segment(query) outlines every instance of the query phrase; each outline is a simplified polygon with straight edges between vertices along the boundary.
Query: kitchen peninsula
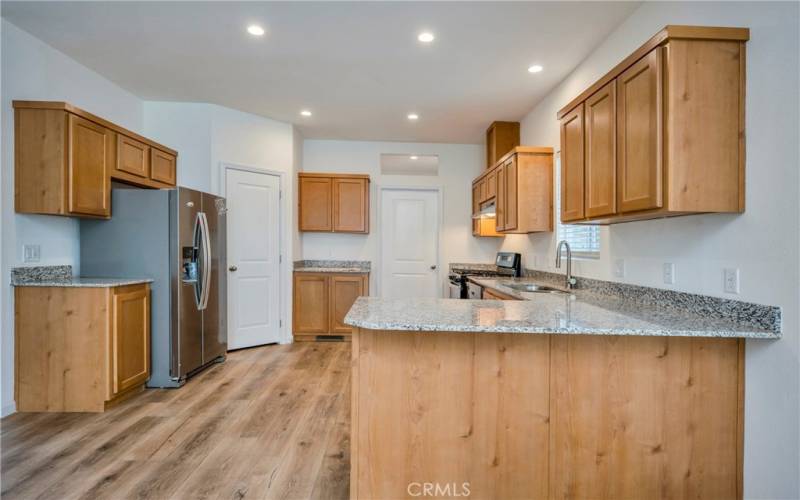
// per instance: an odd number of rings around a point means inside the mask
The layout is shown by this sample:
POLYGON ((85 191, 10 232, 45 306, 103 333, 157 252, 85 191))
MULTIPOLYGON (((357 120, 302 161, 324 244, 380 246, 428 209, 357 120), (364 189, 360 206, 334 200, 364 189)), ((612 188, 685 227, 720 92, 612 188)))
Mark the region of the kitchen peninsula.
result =
POLYGON ((521 300, 480 300, 359 298, 344 322, 354 327, 352 376, 351 498, 399 498, 409 496, 409 484, 467 485, 475 498, 654 498, 659 497, 742 498, 744 338, 771 339, 780 338, 780 309, 660 290, 657 304, 644 293, 640 299, 603 292, 602 287, 565 293, 516 293, 506 285, 522 280, 478 280, 480 284, 521 300))

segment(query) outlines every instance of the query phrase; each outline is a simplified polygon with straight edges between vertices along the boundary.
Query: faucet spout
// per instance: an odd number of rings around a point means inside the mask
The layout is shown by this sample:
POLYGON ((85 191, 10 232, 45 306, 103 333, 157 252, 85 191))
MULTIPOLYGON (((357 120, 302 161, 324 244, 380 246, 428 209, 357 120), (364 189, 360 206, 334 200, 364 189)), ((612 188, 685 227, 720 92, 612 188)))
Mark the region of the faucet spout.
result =
POLYGON ((565 285, 567 289, 573 289, 576 282, 575 278, 573 278, 571 270, 572 260, 572 255, 569 243, 565 240, 561 240, 557 247, 555 267, 560 270, 561 264, 562 248, 566 248, 566 256, 567 260, 565 278, 565 285))

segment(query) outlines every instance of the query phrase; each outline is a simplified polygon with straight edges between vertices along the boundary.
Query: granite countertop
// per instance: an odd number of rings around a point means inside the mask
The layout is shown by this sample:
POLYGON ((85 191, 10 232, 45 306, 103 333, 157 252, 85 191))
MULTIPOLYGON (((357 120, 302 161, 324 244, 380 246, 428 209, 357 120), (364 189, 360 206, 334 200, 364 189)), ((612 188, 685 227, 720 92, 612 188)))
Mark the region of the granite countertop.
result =
POLYGON ((569 334, 714 337, 776 339, 781 337, 779 325, 777 329, 677 308, 661 307, 613 295, 577 290, 570 294, 530 293, 518 292, 500 283, 512 281, 553 285, 528 278, 470 278, 476 283, 522 299, 505 301, 422 298, 402 299, 358 298, 343 322, 348 325, 375 330, 468 332, 537 334, 569 334))
POLYGON ((294 266, 294 272, 319 273, 370 273, 371 261, 332 260, 304 260, 302 261, 295 261, 294 266))
POLYGON ((68 265, 58 265, 54 266, 30 266, 13 268, 11 274, 11 285, 17 287, 67 287, 104 288, 149 283, 153 282, 153 279, 145 278, 119 278, 97 277, 77 277, 72 275, 72 267, 68 265))

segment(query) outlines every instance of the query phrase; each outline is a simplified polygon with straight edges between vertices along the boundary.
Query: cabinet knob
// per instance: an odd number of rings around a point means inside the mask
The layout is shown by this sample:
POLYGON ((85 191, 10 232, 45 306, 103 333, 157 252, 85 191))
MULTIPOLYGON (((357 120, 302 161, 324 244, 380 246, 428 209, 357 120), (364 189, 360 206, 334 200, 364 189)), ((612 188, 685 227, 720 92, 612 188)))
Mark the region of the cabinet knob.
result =
POLYGON ((238 267, 234 265, 230 265, 232 266, 229 266, 229 271, 234 272, 238 270, 238 267))

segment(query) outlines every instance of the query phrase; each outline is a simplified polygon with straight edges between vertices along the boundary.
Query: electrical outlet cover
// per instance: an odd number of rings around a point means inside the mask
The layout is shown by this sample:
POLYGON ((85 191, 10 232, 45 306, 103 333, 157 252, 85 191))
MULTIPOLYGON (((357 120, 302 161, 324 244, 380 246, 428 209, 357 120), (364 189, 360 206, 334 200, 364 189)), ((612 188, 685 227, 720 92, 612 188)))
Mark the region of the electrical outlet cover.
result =
POLYGON ((25 263, 32 262, 39 262, 41 257, 41 252, 40 245, 28 244, 23 245, 23 259, 25 263))
POLYGON ((724 291, 727 293, 731 293, 736 294, 740 293, 739 270, 738 268, 724 268, 724 291))
POLYGON ((615 277, 622 278, 625 276, 625 263, 624 259, 616 259, 614 262, 614 266, 613 273, 615 277))
POLYGON ((663 282, 666 284, 675 284, 675 267, 674 263, 667 262, 663 264, 663 282))

